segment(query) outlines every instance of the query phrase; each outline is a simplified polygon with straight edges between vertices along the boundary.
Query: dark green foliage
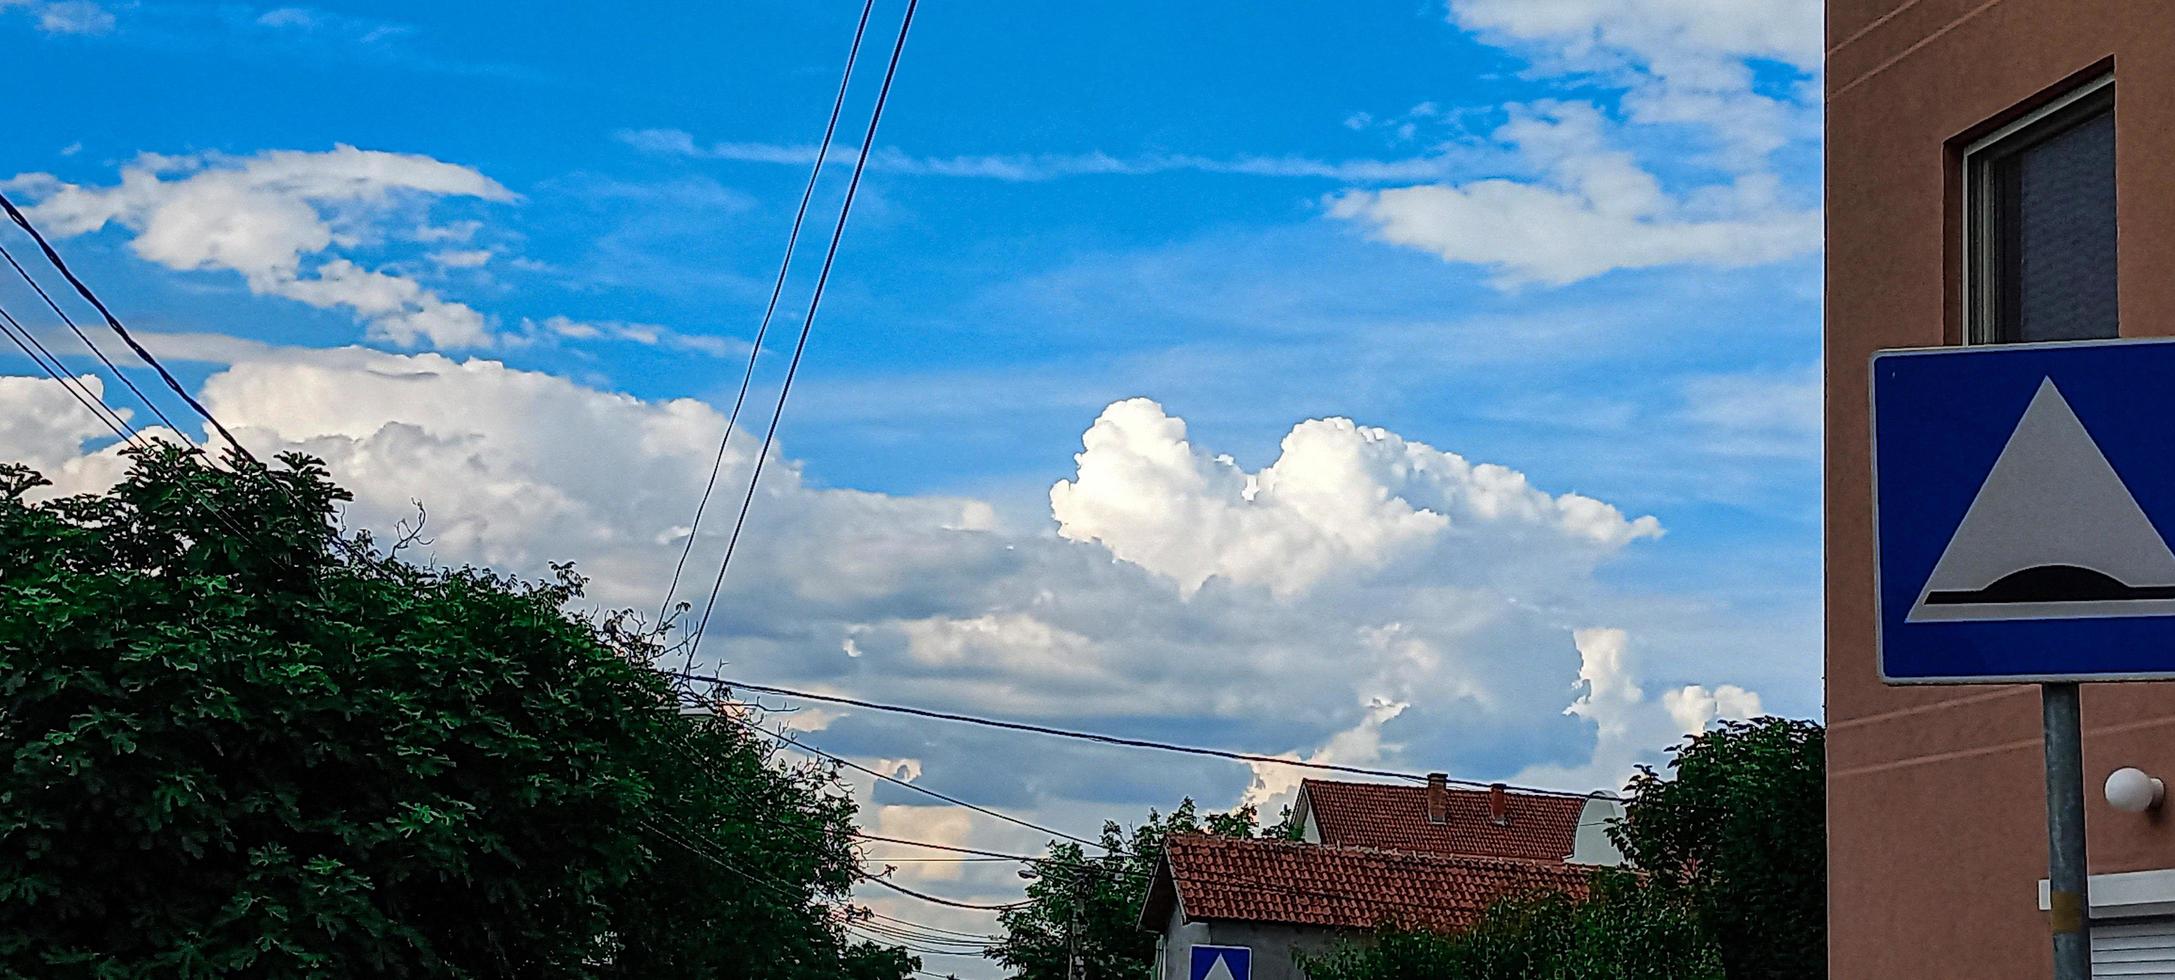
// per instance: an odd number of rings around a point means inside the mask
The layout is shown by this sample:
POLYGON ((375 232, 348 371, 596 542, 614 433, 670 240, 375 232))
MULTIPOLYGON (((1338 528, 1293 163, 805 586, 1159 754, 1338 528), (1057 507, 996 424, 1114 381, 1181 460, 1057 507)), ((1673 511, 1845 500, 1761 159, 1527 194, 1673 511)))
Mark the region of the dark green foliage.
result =
POLYGON ((1602 872, 1589 899, 1578 903, 1559 895, 1530 896, 1498 904, 1472 931, 1453 936, 1406 933, 1384 934, 1374 945, 1348 945, 1308 964, 1314 980, 1820 980, 1826 977, 1823 729, 1817 723, 1768 717, 1746 722, 1727 722, 1672 749, 1667 776, 1645 767, 1630 783, 1625 819, 1609 833, 1641 873, 1602 872))
POLYGON ((1078 947, 1088 980, 1145 980, 1150 976, 1157 937, 1138 925, 1156 860, 1168 835, 1182 833, 1202 833, 1251 838, 1257 834, 1257 818, 1252 807, 1201 816, 1189 798, 1166 816, 1153 813, 1128 836, 1115 822, 1105 822, 1100 838, 1101 849, 1090 855, 1080 843, 1053 843, 1027 890, 1029 904, 999 914, 1005 939, 987 955, 1013 969, 1020 980, 1066 980, 1067 933, 1078 914, 1078 947))
POLYGON ((28 977, 598 977, 899 978, 917 965, 900 951, 850 945, 831 905, 852 882, 851 806, 828 771, 783 769, 735 726, 680 717, 664 680, 644 666, 657 649, 618 618, 587 620, 562 611, 582 587, 569 568, 537 584, 472 570, 428 570, 334 542, 333 509, 345 498, 316 462, 295 456, 270 469, 230 458, 227 473, 171 447, 138 453, 128 477, 109 494, 30 502, 41 480, 22 467, 0 466, 0 944, 0 974, 28 977))
POLYGON ((1677 890, 1693 902, 1718 945, 1731 980, 1818 980, 1826 977, 1824 778, 1824 731, 1818 723, 1767 717, 1744 722, 1729 721, 1673 750, 1668 777, 1645 769, 1627 787, 1634 797, 1623 825, 1611 831, 1620 848, 1661 887, 1677 890))
POLYGON ((1627 872, 1598 873, 1592 895, 1582 902, 1550 892, 1506 900, 1491 908, 1482 922, 1466 933, 1450 936, 1416 932, 1388 932, 1367 945, 1346 945, 1323 957, 1306 959, 1305 966, 1313 980, 1722 980, 1723 974, 1717 950, 1702 936, 1694 911, 1677 897, 1645 886, 1627 872))

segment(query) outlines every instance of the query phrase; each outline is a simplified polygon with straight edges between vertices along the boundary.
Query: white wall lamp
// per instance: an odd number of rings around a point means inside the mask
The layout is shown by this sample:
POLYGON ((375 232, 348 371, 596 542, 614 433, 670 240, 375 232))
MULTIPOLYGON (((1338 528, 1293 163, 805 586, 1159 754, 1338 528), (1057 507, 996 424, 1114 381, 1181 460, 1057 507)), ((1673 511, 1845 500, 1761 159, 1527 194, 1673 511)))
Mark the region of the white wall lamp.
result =
POLYGON ((2136 813, 2147 812, 2160 806, 2165 796, 2165 783, 2132 766, 2115 769, 2107 778, 2104 788, 2104 795, 2109 804, 2119 810, 2136 813))

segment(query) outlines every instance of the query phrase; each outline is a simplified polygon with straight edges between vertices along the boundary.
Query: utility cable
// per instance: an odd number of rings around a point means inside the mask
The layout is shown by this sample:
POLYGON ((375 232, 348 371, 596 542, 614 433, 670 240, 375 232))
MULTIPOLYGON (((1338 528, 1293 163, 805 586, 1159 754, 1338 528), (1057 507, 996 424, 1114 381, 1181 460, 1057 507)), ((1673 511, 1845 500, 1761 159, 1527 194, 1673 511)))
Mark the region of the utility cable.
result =
MULTIPOLYGON (((1300 897, 1312 897, 1316 900, 1334 900, 1338 902, 1362 902, 1376 906, 1386 906, 1436 915, 1443 912, 1439 902, 1410 902, 1406 900, 1395 900, 1387 895, 1364 895, 1347 891, 1326 891, 1322 889, 1310 889, 1286 882, 1272 882, 1251 876, 1234 876, 1230 874, 1203 874, 1199 871, 1190 871, 1186 874, 1180 874, 1176 867, 1170 867, 1173 881, 1191 884, 1212 884, 1216 887, 1238 887, 1266 893, 1283 893, 1300 897)), ((885 834, 873 834, 856 830, 849 836, 862 841, 878 841, 914 847, 927 847, 931 850, 939 850, 961 854, 978 854, 1014 860, 1030 867, 1064 867, 1086 874, 1108 874, 1117 878, 1132 878, 1137 882, 1142 878, 1150 878, 1153 885, 1153 875, 1145 871, 1134 871, 1125 867, 1112 867, 1106 863, 1096 863, 1092 860, 1083 860, 1079 863, 1046 856, 1028 856, 1024 854, 1007 854, 990 850, 979 850, 975 847, 961 847, 933 841, 916 841, 902 837, 889 837, 885 834)), ((966 802, 915 784, 887 776, 867 767, 860 767, 831 754, 781 734, 743 721, 736 722, 745 728, 752 728, 775 739, 790 741, 806 752, 810 752, 860 771, 914 790, 958 806, 967 806, 977 811, 1036 830, 1063 837, 1071 835, 1026 821, 966 802)), ((1554 866, 1544 860, 1530 860, 1526 858, 1501 858, 1484 854, 1472 854, 1441 856, 1434 854, 1396 854, 1396 856, 1417 856, 1421 858, 1469 858, 1508 865, 1535 865, 1554 866)), ((952 904, 956 906, 967 906, 948 900, 942 900, 934 895, 924 895, 898 887, 892 882, 871 877, 867 879, 914 897, 922 897, 938 904, 952 904)), ((1147 858, 1151 860, 1161 860, 1160 854, 1134 854, 1130 852, 1114 852, 1114 856, 1123 856, 1127 858, 1147 858)), ((1008 906, 983 906, 983 910, 1002 910, 1008 906)), ((1072 841, 1090 843, 1073 836, 1072 841)), ((1096 847, 1101 847, 1101 843, 1096 843, 1096 847)))
MULTIPOLYGON (((236 455, 263 472, 270 486, 298 507, 304 503, 262 463, 230 430, 181 385, 174 375, 139 343, 115 315, 73 271, 45 237, 4 193, 0 193, 0 209, 38 245, 45 257, 84 300, 99 312, 107 324, 145 364, 149 365, 175 394, 224 438, 236 455)), ((139 399, 192 448, 201 448, 136 387, 76 325, 9 254, 6 258, 47 303, 139 399)), ((335 530, 327 535, 333 547, 354 559, 366 557, 335 530)), ((224 522, 238 534, 243 533, 230 522, 224 522)), ((206 453, 207 465, 215 465, 206 453)), ((209 507, 209 498, 202 498, 209 507)))
POLYGON ((187 442, 189 438, 185 431, 170 418, 124 373, 108 357, 105 353, 53 299, 36 279, 29 274, 4 245, 0 245, 0 255, 60 319, 116 378, 165 425, 187 442))
POLYGON ((833 141, 865 34, 876 0, 865 0, 834 100, 816 156, 793 219, 773 287, 751 346, 747 363, 710 471, 659 611, 659 623, 663 623, 700 531, 707 505, 715 489, 730 441, 752 383, 756 363, 786 284, 799 237, 833 141))
POLYGON ((101 300, 77 277, 50 243, 4 193, 0 193, 0 206, 12 221, 29 234, 48 260, 74 288, 79 295, 93 306, 103 317, 108 325, 141 360, 152 368, 170 389, 196 413, 206 421, 246 460, 252 463, 258 462, 245 446, 184 387, 149 351, 144 348, 101 300))
POLYGON ((903 788, 1019 826, 1091 847, 1104 848, 1102 843, 1051 828, 918 785, 862 765, 804 742, 784 733, 772 731, 755 724, 737 719, 727 719, 736 724, 797 748, 806 753, 824 758, 903 788))
POLYGON ((83 389, 81 380, 72 376, 71 372, 4 308, 0 308, 0 330, 45 374, 60 385, 96 419, 125 443, 132 446, 143 445, 141 436, 133 426, 99 398, 91 395, 83 389))
MULTIPOLYGON (((1135 748, 1219 758, 1229 760, 1406 780, 1427 783, 1429 775, 1305 760, 1066 729, 804 691, 773 686, 746 683, 714 676, 683 673, 671 675, 686 680, 718 685, 729 690, 747 691, 979 726, 1135 748)), ((1594 794, 1506 784, 1503 788, 1526 794, 1588 799, 1594 794)), ((1475 788, 1492 788, 1496 783, 1478 780, 1447 778, 1446 783, 1475 788)))
MULTIPOLYGON (((1384 896, 1308 888, 1241 875, 1190 872, 1182 874, 1171 868, 1174 881, 1284 893, 1299 897, 1358 902, 1431 913, 1441 912, 1440 903, 1397 900, 1384 896)), ((738 725, 795 746, 804 752, 825 758, 916 792, 1035 830, 1099 848, 1105 845, 1073 836, 870 769, 786 735, 745 721, 720 715, 738 725)), ((1076 862, 958 846, 857 831, 850 832, 857 839, 957 853, 1010 859, 1033 867, 1068 868, 1080 872, 1137 878, 1152 874, 1092 861, 1076 862)), ((1407 857, 1469 859, 1513 865, 1558 866, 1555 862, 1483 855, 1437 855, 1385 852, 1407 857)), ((1112 850, 1111 856, 1161 861, 1162 855, 1112 850)), ((943 904, 958 904, 898 888, 913 897, 926 897, 943 904)), ((891 881, 869 878, 891 888, 891 881)), ((985 909, 1002 910, 1001 905, 985 909)))
MULTIPOLYGON (((702 846, 702 834, 666 813, 658 812, 658 816, 678 827, 682 833, 675 833, 646 819, 638 820, 639 825, 654 835, 679 846, 714 865, 793 901, 839 910, 844 916, 840 924, 849 930, 857 928, 917 943, 986 949, 1001 941, 996 937, 962 933, 877 913, 873 910, 839 909, 772 876, 751 871, 721 857, 713 849, 702 846), (863 911, 872 916, 888 920, 906 928, 854 921, 854 911, 863 911), (937 935, 947 931, 953 936, 937 935)), ((978 906, 927 895, 878 879, 869 879, 925 901, 968 909, 1006 909, 1027 903, 1004 906, 978 906)))
POLYGON ((803 358, 815 318, 837 256, 847 221, 859 188, 900 61, 919 0, 908 0, 888 63, 813 290, 804 317, 761 448, 753 463, 748 485, 696 631, 689 640, 684 671, 691 671, 750 511, 763 469, 770 453, 797 370, 803 358))
POLYGON ((961 902, 916 891, 878 876, 869 876, 864 880, 923 901, 956 908, 979 911, 1004 911, 1024 907, 1032 902, 1026 901, 994 905, 961 902))

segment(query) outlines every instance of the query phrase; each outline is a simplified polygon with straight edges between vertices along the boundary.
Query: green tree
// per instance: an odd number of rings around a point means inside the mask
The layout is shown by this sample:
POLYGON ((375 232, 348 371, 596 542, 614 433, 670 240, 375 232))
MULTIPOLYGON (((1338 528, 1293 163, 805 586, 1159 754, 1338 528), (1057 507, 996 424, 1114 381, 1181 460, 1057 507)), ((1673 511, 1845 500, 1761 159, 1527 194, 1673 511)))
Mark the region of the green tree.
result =
POLYGON ((1005 938, 986 955, 1014 970, 1020 980, 1067 980, 1067 951, 1077 947, 1088 980, 1144 980, 1150 975, 1156 943, 1155 935, 1140 928, 1139 919, 1156 861, 1171 834, 1202 833, 1251 838, 1260 831, 1253 807, 1202 816, 1190 797, 1165 816, 1151 811, 1146 821, 1126 833, 1116 822, 1105 822, 1095 853, 1075 842, 1052 843, 1045 858, 1034 867, 1025 905, 998 914, 1005 938))
POLYGON ((1561 895, 1522 896, 1493 906, 1473 929, 1459 934, 1389 933, 1368 944, 1346 945, 1307 964, 1315 980, 1815 980, 1826 977, 1823 729, 1817 723, 1769 717, 1726 723, 1671 748, 1666 774, 1644 766, 1630 782, 1626 815, 1609 833, 1638 871, 1599 871, 1590 897, 1580 902, 1561 895))
POLYGON ((1619 848, 1661 888, 1670 889, 1690 901, 1718 945, 1730 980, 1815 980, 1826 977, 1824 729, 1816 722, 1765 717, 1748 721, 1729 721, 1672 749, 1667 776, 1645 767, 1628 785, 1632 800, 1622 823, 1610 831, 1619 848))
POLYGON ((1702 932, 1693 909, 1671 893, 1645 886, 1634 874, 1618 871, 1597 872, 1591 895, 1581 902, 1559 893, 1541 893, 1511 898, 1493 905, 1470 931, 1453 935, 1390 931, 1365 944, 1346 944, 1321 957, 1306 958, 1304 964, 1312 980, 1724 980, 1719 955, 1702 932))
POLYGON ((296 455, 269 467, 230 457, 222 470, 174 447, 135 452, 126 478, 106 494, 36 500, 44 481, 24 467, 0 464, 0 975, 24 977, 599 977, 902 978, 919 964, 901 951, 852 942, 837 907, 856 875, 851 803, 828 770, 783 767, 736 726, 681 715, 675 695, 646 662, 658 647, 621 617, 579 617, 565 611, 583 585, 568 567, 541 583, 474 570, 417 569, 362 538, 341 542, 332 515, 345 497, 317 462, 296 455))

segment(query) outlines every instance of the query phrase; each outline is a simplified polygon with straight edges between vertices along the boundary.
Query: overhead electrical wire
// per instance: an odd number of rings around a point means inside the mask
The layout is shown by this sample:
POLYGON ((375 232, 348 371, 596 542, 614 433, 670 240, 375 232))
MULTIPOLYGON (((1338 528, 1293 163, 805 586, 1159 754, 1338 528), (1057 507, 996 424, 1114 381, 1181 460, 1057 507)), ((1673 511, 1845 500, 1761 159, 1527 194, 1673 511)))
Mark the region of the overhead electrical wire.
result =
POLYGON ((53 299, 42 286, 16 259, 4 245, 0 245, 0 255, 75 335, 138 400, 164 424, 184 440, 189 440, 185 432, 123 372, 119 369, 105 353, 53 299))
MULTIPOLYGON (((1257 763, 1405 780, 1426 783, 1429 775, 1382 769, 1309 761, 1269 755, 1096 733, 997 719, 744 682, 723 677, 683 673, 672 675, 685 680, 713 684, 732 691, 748 691, 931 719, 1120 746, 1257 763)), ((1588 799, 1595 794, 1446 777, 1445 783, 1477 788, 1490 788, 1496 785, 1529 794, 1588 799)))
POLYGON ((982 904, 962 902, 916 891, 879 876, 865 876, 864 880, 923 901, 956 908, 979 911, 1003 911, 1024 907, 1032 902, 1025 901, 1003 904, 982 904))
POLYGON ((859 764, 783 733, 771 730, 757 724, 739 719, 727 718, 730 722, 794 747, 803 752, 823 758, 879 779, 923 795, 1019 826, 1091 847, 1104 848, 1102 843, 1042 825, 907 781, 859 764))
POLYGON ((1003 937, 984 933, 978 933, 945 928, 896 917, 867 908, 859 909, 871 918, 921 930, 932 934, 979 942, 986 944, 1002 941, 1003 937))
POLYGON ((717 483, 733 432, 752 384, 756 364, 786 284, 799 237, 832 144, 876 0, 866 0, 856 27, 834 102, 794 216, 772 290, 752 342, 743 375, 718 446, 713 465, 697 504, 681 554, 677 561, 659 611, 660 624, 664 621, 697 539, 708 504, 717 483))
MULTIPOLYGON (((1369 902, 1377 905, 1429 912, 1440 912, 1439 904, 1391 899, 1384 896, 1318 889, 1236 875, 1194 872, 1180 873, 1174 868, 1170 869, 1174 879, 1181 882, 1235 886, 1313 898, 1369 902)), ((849 835, 861 840, 1007 859, 1038 868, 1061 868, 1083 873, 1135 878, 1148 877, 1149 873, 1096 861, 1072 861, 1044 856, 1030 856, 871 833, 855 830, 849 835)), ((884 775, 752 723, 727 718, 737 724, 796 745, 802 749, 943 801, 962 805, 1016 824, 1083 843, 1091 843, 1001 812, 961 801, 957 798, 884 775)), ((870 880, 915 898, 956 907, 975 908, 971 903, 961 903, 906 889, 889 880, 868 876, 870 880)), ((1161 855, 1128 851, 1110 851, 1110 856, 1158 860, 1161 855)), ((1512 863, 1548 863, 1510 858, 1489 858, 1512 863)), ((980 906, 981 911, 1002 911, 1006 906, 980 906)))
MULTIPOLYGON (((645 818, 637 821, 641 827, 718 867, 798 903, 809 902, 838 911, 842 914, 841 925, 848 930, 861 929, 894 940, 904 939, 916 943, 979 949, 985 949, 996 944, 998 937, 969 934, 886 915, 871 909, 841 908, 828 905, 816 896, 807 894, 773 876, 749 870, 721 857, 714 848, 704 847, 702 834, 667 813, 658 810, 655 815, 673 824, 681 833, 675 833, 645 818), (897 924, 889 925, 854 920, 856 912, 897 924)), ((995 909, 1015 906, 979 906, 922 894, 882 880, 871 879, 922 900, 967 909, 995 909)))
POLYGON ((125 443, 133 446, 142 444, 140 433, 101 399, 83 389, 81 380, 68 371, 63 363, 9 312, 0 307, 0 333, 6 333, 10 340, 45 374, 60 385, 96 419, 125 443))
MULTIPOLYGON (((48 261, 87 303, 102 316, 109 327, 146 365, 150 366, 171 390, 228 443, 235 456, 260 469, 269 469, 214 415, 181 385, 172 373, 134 337, 111 310, 69 266, 53 246, 5 194, 0 191, 0 209, 36 243, 48 261)), ((137 398, 191 449, 203 448, 173 421, 104 354, 9 252, 0 248, 0 253, 48 305, 137 398)), ((362 557, 361 551, 334 530, 327 536, 334 548, 351 557, 362 557)), ((283 483, 266 475, 270 487, 299 507, 303 502, 283 483)), ((248 538, 232 521, 226 520, 208 497, 200 494, 199 499, 235 534, 248 538)), ((206 465, 216 466, 209 452, 205 452, 206 465)), ((266 554, 282 565, 282 559, 266 554)))
POLYGON ((217 431, 242 458, 252 463, 258 462, 245 446, 182 385, 167 368, 142 346, 111 311, 68 266, 55 249, 4 192, 0 192, 0 209, 37 244, 49 262, 78 293, 100 313, 109 327, 142 361, 153 369, 170 390, 217 431))
MULTIPOLYGON (((54 381, 98 421, 127 445, 139 448, 147 447, 151 444, 131 423, 98 395, 90 392, 84 382, 71 371, 62 360, 4 307, 0 307, 0 330, 48 377, 54 381)), ((230 520, 210 496, 192 490, 193 494, 213 518, 236 535, 236 540, 248 540, 242 529, 230 520)), ((176 432, 186 441, 186 434, 176 432)))
POLYGON ((794 350, 783 378, 763 443, 752 465, 750 477, 714 581, 695 632, 688 640, 685 671, 691 671, 746 523, 765 463, 769 456, 799 366, 806 351, 810 333, 838 253, 843 233, 865 171, 919 0, 908 0, 887 66, 862 139, 837 218, 805 312, 794 350))

